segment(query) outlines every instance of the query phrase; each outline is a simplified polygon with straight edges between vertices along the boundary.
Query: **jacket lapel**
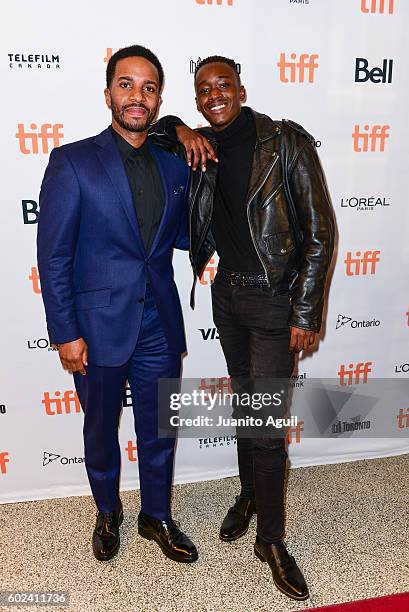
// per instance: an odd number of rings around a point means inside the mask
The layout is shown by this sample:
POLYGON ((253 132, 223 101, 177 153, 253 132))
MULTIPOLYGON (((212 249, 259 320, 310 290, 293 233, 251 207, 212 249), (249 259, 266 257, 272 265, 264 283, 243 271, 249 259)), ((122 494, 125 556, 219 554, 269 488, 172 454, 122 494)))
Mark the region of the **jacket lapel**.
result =
POLYGON ((110 128, 106 128, 102 133, 95 137, 94 141, 99 147, 97 155, 101 162, 111 181, 114 188, 118 195, 123 209, 134 232, 137 239, 137 243, 142 253, 144 253, 143 243, 141 237, 135 211, 132 195, 124 165, 110 128))
POLYGON ((280 133, 280 129, 277 123, 272 120, 267 116, 256 112, 251 109, 255 120, 257 139, 255 151, 253 158, 251 171, 247 195, 247 202, 250 202, 254 196, 266 179, 275 163, 278 159, 277 143, 274 137, 280 133))
POLYGON ((172 185, 171 174, 169 171, 169 166, 166 162, 166 158, 168 154, 163 152, 160 148, 153 145, 148 142, 150 152, 156 161, 162 184, 164 196, 164 207, 159 226, 150 248, 150 254, 155 249, 163 232, 166 221, 166 217, 169 211, 169 194, 171 193, 172 185))

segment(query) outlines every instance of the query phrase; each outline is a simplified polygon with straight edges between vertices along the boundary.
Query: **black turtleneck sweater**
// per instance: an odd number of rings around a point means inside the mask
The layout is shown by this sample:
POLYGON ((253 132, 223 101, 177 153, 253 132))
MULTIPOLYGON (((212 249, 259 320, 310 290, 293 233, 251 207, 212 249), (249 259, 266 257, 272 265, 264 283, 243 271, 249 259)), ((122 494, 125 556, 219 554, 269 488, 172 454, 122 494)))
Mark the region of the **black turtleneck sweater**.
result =
POLYGON ((252 242, 247 215, 246 199, 256 139, 256 132, 255 123, 250 110, 243 108, 240 114, 231 125, 220 131, 213 132, 218 144, 217 154, 219 158, 217 183, 211 227, 220 261, 219 266, 232 271, 259 274, 265 272, 252 242))

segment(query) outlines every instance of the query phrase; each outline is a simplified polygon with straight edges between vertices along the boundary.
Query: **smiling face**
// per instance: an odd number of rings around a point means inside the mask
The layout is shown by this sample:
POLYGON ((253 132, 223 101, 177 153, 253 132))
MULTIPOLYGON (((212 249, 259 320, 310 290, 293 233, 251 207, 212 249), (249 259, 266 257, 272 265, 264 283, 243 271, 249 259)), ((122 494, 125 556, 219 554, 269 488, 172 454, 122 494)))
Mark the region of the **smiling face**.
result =
POLYGON ((210 124, 213 130, 219 131, 225 128, 233 122, 238 116, 241 110, 241 105, 244 101, 246 96, 245 89, 240 83, 238 73, 230 66, 224 63, 215 62, 215 63, 206 64, 198 70, 195 79, 196 100, 197 108, 210 124))
POLYGON ((110 87, 104 90, 107 106, 112 110, 112 126, 120 133, 124 130, 128 132, 144 132, 154 120, 161 102, 158 70, 154 65, 143 57, 129 57, 118 61, 110 87))

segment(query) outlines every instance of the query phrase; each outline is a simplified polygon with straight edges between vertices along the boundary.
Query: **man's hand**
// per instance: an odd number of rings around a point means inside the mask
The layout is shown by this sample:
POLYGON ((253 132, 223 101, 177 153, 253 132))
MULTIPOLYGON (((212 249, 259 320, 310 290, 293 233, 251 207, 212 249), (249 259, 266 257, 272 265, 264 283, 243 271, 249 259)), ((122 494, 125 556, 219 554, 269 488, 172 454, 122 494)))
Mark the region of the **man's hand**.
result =
POLYGON ((81 375, 86 375, 86 371, 84 366, 88 365, 87 361, 88 357, 88 347, 82 337, 76 340, 58 345, 58 349, 61 362, 64 369, 71 373, 78 371, 81 375))
POLYGON ((208 159, 218 162, 216 155, 212 146, 206 137, 191 129, 185 125, 179 125, 175 127, 178 140, 185 148, 188 166, 189 164, 195 172, 200 162, 203 171, 206 172, 206 164, 208 159))
POLYGON ((290 352, 299 352, 307 349, 314 343, 315 339, 315 332, 295 327, 290 327, 291 335, 289 349, 290 352))

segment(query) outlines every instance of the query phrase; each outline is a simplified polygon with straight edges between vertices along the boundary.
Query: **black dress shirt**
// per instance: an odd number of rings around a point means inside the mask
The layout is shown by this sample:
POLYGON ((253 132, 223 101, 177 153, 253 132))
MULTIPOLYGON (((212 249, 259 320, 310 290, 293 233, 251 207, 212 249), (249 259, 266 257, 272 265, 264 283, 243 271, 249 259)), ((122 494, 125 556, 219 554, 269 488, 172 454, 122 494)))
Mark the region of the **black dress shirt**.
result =
POLYGON ((256 130, 254 120, 250 110, 242 109, 240 114, 231 125, 218 132, 213 132, 218 144, 218 174, 214 206, 211 227, 220 261, 220 266, 232 271, 259 274, 265 272, 254 246, 249 227, 246 198, 256 140, 256 130))
POLYGON ((164 194, 160 175, 155 161, 151 154, 146 139, 141 147, 135 148, 131 145, 111 127, 119 150, 124 163, 126 172, 131 190, 140 232, 146 253, 148 253, 158 229, 164 207, 164 194))

